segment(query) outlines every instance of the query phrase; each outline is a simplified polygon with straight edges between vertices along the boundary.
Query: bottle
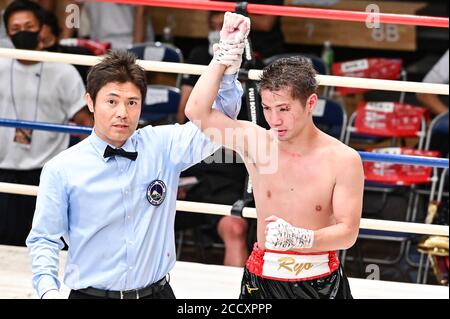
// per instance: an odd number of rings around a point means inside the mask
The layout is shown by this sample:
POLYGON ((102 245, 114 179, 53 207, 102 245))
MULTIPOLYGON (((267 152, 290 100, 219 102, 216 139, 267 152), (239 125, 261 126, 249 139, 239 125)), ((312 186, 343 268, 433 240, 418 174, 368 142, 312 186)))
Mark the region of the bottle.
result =
POLYGON ((166 19, 166 24, 163 30, 162 38, 164 43, 173 43, 174 39, 173 33, 175 25, 175 18, 173 15, 169 15, 166 19))
POLYGON ((162 38, 164 43, 173 43, 172 29, 168 26, 165 26, 163 29, 163 33, 162 38))
POLYGON ((324 47, 322 53, 322 60, 324 61, 326 68, 326 70, 327 74, 331 74, 332 66, 334 62, 334 52, 331 46, 331 42, 329 41, 325 41, 324 43, 324 47))

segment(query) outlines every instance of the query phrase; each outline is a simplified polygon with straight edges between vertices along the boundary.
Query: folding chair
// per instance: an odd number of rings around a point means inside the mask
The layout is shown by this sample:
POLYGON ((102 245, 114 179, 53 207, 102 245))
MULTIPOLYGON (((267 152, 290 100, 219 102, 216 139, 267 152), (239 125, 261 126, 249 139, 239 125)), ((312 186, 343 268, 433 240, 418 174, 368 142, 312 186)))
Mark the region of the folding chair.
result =
POLYGON ((426 142, 425 145, 425 149, 429 150, 433 149, 440 148, 439 151, 441 151, 442 156, 448 156, 448 143, 439 144, 437 143, 432 143, 437 140, 439 142, 441 141, 442 136, 446 136, 448 141, 449 129, 449 111, 441 114, 435 117, 430 124, 428 129, 426 142))
POLYGON ((174 123, 176 114, 177 115, 180 98, 180 91, 178 88, 164 85, 148 85, 147 94, 143 106, 139 123, 140 126, 144 126, 150 124, 161 124, 162 120, 168 123, 174 123))
POLYGON ((317 105, 313 113, 313 120, 316 126, 328 134, 343 142, 344 138, 347 120, 347 115, 342 105, 332 100, 328 99, 318 99, 317 105))
MULTIPOLYGON (((368 78, 392 80, 403 79, 401 80, 406 80, 406 72, 402 68, 402 59, 371 58, 333 63, 331 74, 337 76, 368 78)), ((336 92, 342 95, 365 92, 370 91, 367 89, 341 87, 337 87, 336 92)), ((403 102, 403 97, 401 96, 399 101, 403 102)))
MULTIPOLYGON (((349 121, 345 143, 349 144, 352 133, 363 134, 369 137, 385 137, 391 139, 391 145, 396 145, 399 138, 414 137, 419 137, 418 149, 391 147, 376 150, 372 148, 368 150, 383 153, 400 154, 415 154, 425 156, 435 156, 437 153, 422 151, 425 139, 425 130, 426 126, 425 115, 426 111, 422 108, 400 103, 388 102, 362 102, 349 121)), ((377 209, 371 212, 366 209, 362 210, 364 215, 374 215, 378 218, 385 209, 388 202, 388 195, 398 192, 406 192, 407 196, 406 216, 399 218, 403 220, 409 220, 412 207, 412 189, 415 185, 432 181, 431 176, 432 169, 405 165, 365 162, 364 166, 366 183, 365 188, 365 195, 371 194, 382 193, 381 203, 377 209)), ((412 235, 392 232, 361 230, 359 239, 384 240, 400 243, 399 252, 394 259, 364 258, 364 261, 386 264, 395 264, 401 259, 404 253, 407 241, 412 235)))
MULTIPOLYGON (((448 157, 448 147, 449 125, 449 113, 446 112, 439 115, 433 119, 429 126, 425 143, 425 150, 429 150, 438 151, 442 157, 448 157)), ((434 168, 433 171, 432 184, 416 187, 414 190, 414 196, 413 209, 410 220, 411 222, 423 221, 423 219, 420 215, 421 212, 427 210, 430 205, 434 205, 433 202, 439 175, 440 175, 440 169, 434 168), (426 204, 424 210, 421 199, 428 196, 427 206, 426 204)), ((420 262, 414 261, 410 253, 412 242, 408 240, 406 258, 408 263, 412 266, 420 267, 420 262)), ((448 191, 444 190, 444 197, 448 195, 448 191)))
MULTIPOLYGON (((374 58, 365 58, 356 60, 333 63, 331 74, 337 76, 353 77, 395 80, 401 80, 406 81, 407 77, 407 73, 403 68, 403 61, 400 59, 374 58)), ((348 132, 351 136, 354 142, 371 145, 382 142, 386 139, 384 136, 370 136, 363 134, 356 134, 353 132, 348 132)), ((338 93, 338 96, 342 97, 350 94, 369 92, 369 89, 338 87, 332 87, 328 96, 335 97, 335 93, 338 93)), ((405 92, 401 92, 397 102, 404 104, 405 92)), ((392 97, 388 98, 382 98, 378 97, 370 100, 392 100, 392 97)), ((353 123, 355 114, 350 115, 349 124, 353 123)), ((346 137, 349 139, 350 135, 346 137)))
MULTIPOLYGON (((425 284, 427 283, 429 266, 431 265, 437 280, 440 284, 448 285, 449 267, 449 242, 448 237, 440 236, 428 236, 418 244, 417 250, 419 251, 420 255, 417 278, 416 282, 425 284), (427 257, 425 262, 425 256, 427 257)), ((448 187, 449 175, 449 168, 447 167, 442 172, 436 199, 434 201, 434 188, 430 195, 430 202, 433 206, 429 210, 425 223, 430 224, 436 219, 436 214, 446 214, 446 216, 437 216, 441 221, 437 224, 444 224, 448 225, 448 188, 445 194, 444 187, 447 183, 447 187, 448 187), (447 201, 445 206, 440 206, 444 204, 443 197, 447 197, 447 201)))
MULTIPOLYGON (((180 49, 172 45, 167 43, 155 42, 149 42, 135 45, 128 49, 128 51, 134 53, 138 59, 145 60, 166 62, 183 63, 183 55, 180 49)), ((176 80, 174 84, 177 88, 180 88, 182 74, 177 74, 176 80)))
POLYGON ((418 149, 423 149, 426 135, 426 112, 425 108, 397 102, 361 102, 357 107, 356 111, 351 115, 347 125, 345 142, 348 146, 353 139, 362 137, 368 143, 380 137, 387 138, 391 138, 391 146, 398 146, 398 138, 415 137, 419 138, 418 149))
MULTIPOLYGON (((436 156, 448 157, 448 147, 449 125, 449 114, 450 113, 446 112, 439 115, 435 118, 431 122, 427 131, 425 145, 425 150, 432 151, 436 151, 436 156), (448 137, 447 138, 446 142, 444 137, 448 137)), ((411 221, 415 222, 417 218, 418 201, 420 196, 428 196, 432 197, 433 188, 416 188, 415 191, 414 209, 411 217, 411 221)), ((438 168, 433 168, 433 175, 436 182, 439 174, 438 168)))

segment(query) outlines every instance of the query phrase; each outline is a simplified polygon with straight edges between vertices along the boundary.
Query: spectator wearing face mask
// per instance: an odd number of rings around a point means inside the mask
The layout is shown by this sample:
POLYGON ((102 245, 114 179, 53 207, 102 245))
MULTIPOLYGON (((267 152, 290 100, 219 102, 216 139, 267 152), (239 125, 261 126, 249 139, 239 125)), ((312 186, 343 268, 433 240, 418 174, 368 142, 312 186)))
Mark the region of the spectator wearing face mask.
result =
MULTIPOLYGON (((66 124, 71 118, 77 125, 92 125, 91 115, 84 109, 85 103, 84 98, 85 90, 81 77, 73 66, 61 63, 28 61, 5 58, 0 58, 0 118, 66 124)), ((41 169, 47 161, 68 147, 70 135, 29 129, 0 127, 0 139, 2 143, 0 150, 0 182, 5 182, 32 185, 38 185, 41 169)), ((4 11, 4 21, 7 35, 17 49, 21 49, 41 51, 44 47, 39 38, 39 33, 42 27, 42 8, 34 2, 23 0, 15 0, 4 11)), ((25 245, 25 239, 30 230, 36 201, 35 197, 0 193, 0 244, 17 245, 25 245)))

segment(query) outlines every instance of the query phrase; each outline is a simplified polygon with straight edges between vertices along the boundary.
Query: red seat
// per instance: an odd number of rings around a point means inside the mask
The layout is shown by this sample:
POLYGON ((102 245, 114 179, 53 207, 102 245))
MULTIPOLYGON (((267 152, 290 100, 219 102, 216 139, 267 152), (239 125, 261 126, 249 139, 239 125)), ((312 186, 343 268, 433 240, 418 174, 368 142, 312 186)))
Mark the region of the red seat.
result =
MULTIPOLYGON (((425 184, 431 182, 433 168, 429 167, 397 164, 392 163, 372 162, 363 162, 366 181, 385 184, 389 185, 408 186, 419 184, 425 184)), ((391 148, 369 149, 369 151, 379 153, 401 155, 408 155, 434 157, 439 157, 439 151, 427 151, 408 148, 390 147, 391 148)))
POLYGON ((355 126, 354 132, 360 134, 364 134, 376 136, 391 137, 417 137, 422 128, 422 120, 427 112, 424 108, 408 104, 393 102, 361 102, 358 106, 356 111, 355 126))
MULTIPOLYGON (((332 66, 332 75, 339 76, 367 78, 390 80, 396 80, 399 78, 402 71, 402 59, 370 58, 357 60, 334 63, 332 66)), ((335 91, 343 95, 368 91, 367 89, 353 88, 341 87, 337 87, 335 91)))

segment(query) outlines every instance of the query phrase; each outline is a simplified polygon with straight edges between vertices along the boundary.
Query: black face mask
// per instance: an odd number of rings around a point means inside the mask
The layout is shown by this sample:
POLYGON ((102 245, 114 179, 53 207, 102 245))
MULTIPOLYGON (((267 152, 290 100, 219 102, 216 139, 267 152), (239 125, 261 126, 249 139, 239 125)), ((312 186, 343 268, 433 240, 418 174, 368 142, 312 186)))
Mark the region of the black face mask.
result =
POLYGON ((11 39, 16 49, 33 50, 37 49, 38 45, 38 36, 39 32, 21 31, 11 36, 11 39))

